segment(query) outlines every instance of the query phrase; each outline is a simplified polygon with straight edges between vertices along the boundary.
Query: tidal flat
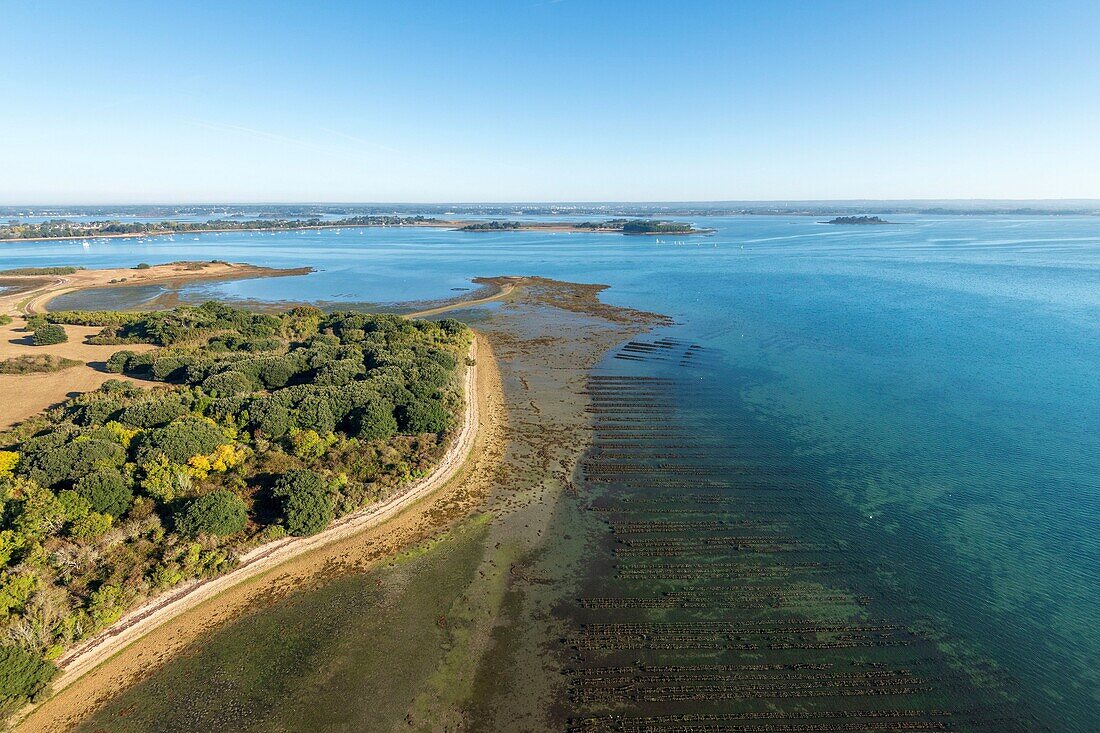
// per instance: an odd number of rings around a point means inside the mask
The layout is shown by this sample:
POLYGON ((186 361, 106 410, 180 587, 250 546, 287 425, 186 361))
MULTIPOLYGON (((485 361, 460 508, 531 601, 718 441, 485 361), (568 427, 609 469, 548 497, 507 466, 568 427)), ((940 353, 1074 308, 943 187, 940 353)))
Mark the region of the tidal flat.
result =
POLYGON ((703 724, 714 730, 1030 730, 1033 726, 996 670, 960 666, 964 655, 947 655, 856 542, 837 541, 837 527, 861 519, 820 492, 775 452, 775 439, 751 417, 716 412, 700 379, 715 357, 699 344, 646 332, 669 324, 663 317, 599 304, 596 288, 532 279, 488 313, 458 312, 487 337, 500 364, 504 398, 503 453, 477 498, 396 555, 335 563, 304 587, 255 599, 239 618, 198 636, 176 656, 103 704, 79 731, 471 730, 690 731, 703 724), (723 430, 699 430, 716 420, 723 430))

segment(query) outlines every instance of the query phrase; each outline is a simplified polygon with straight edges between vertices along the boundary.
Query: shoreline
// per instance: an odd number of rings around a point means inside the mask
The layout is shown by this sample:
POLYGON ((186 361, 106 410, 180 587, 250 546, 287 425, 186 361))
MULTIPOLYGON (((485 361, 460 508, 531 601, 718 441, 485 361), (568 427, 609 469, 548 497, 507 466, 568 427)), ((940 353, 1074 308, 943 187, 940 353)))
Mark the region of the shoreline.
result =
POLYGON ((335 520, 330 526, 316 535, 286 538, 263 544, 243 554, 239 565, 224 575, 192 582, 138 606, 109 627, 59 658, 60 675, 53 681, 49 698, 23 707, 8 723, 17 731, 39 710, 56 699, 68 688, 118 654, 171 621, 218 598, 221 594, 269 572, 299 557, 386 523, 451 483, 472 461, 478 439, 489 416, 481 403, 488 398, 478 383, 488 381, 488 372, 495 372, 495 359, 483 336, 476 332, 469 351, 473 362, 464 375, 465 410, 462 426, 431 473, 388 499, 335 520))
POLYGON ((7 298, 0 298, 0 308, 9 310, 14 306, 23 316, 47 313, 46 305, 58 296, 79 291, 118 287, 131 287, 161 284, 295 276, 307 275, 315 271, 312 267, 280 269, 257 266, 245 263, 171 262, 141 270, 117 268, 79 270, 72 274, 63 276, 35 275, 7 276, 4 280, 25 281, 31 286, 10 294, 7 298), (197 269, 186 269, 195 265, 197 269))
POLYGON ((620 230, 589 227, 576 227, 567 222, 529 222, 513 228, 464 230, 468 225, 486 223, 480 220, 437 220, 406 224, 324 224, 289 227, 265 227, 218 229, 200 229, 181 231, 160 231, 154 232, 91 234, 50 237, 28 237, 0 238, 0 244, 23 242, 80 241, 100 239, 131 239, 149 237, 179 236, 243 232, 254 233, 272 233, 335 229, 434 228, 472 234, 521 232, 527 231, 561 233, 583 233, 616 234, 626 236, 681 236, 710 235, 715 233, 715 229, 697 229, 681 232, 624 232, 620 230))

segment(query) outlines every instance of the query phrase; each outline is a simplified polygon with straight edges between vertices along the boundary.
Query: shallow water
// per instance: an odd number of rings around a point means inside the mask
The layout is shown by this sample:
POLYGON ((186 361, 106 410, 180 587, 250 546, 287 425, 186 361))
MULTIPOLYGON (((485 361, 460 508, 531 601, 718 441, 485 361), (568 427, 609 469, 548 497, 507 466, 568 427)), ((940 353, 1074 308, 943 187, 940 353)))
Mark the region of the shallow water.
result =
POLYGON ((194 297, 394 303, 444 298, 479 275, 529 274, 610 285, 605 301, 671 315, 678 323, 656 334, 699 345, 707 358, 696 367, 618 359, 610 372, 665 370, 687 441, 796 477, 801 486, 813 486, 815 517, 791 518, 814 526, 814 548, 840 543, 864 565, 852 565, 848 589, 871 582, 877 601, 975 668, 995 669, 999 684, 1055 730, 1098 729, 1100 677, 1093 663, 1100 652, 1100 385, 1100 220, 1068 217, 901 217, 897 227, 833 227, 794 217, 736 217, 698 221, 719 230, 714 237, 655 239, 590 234, 466 233, 413 229, 346 229, 274 234, 240 233, 163 240, 3 245, 3 267, 75 264, 98 266, 215 258, 272 266, 314 265, 321 271, 304 277, 208 284, 186 289, 194 297), (750 452, 729 452, 751 425, 750 452))

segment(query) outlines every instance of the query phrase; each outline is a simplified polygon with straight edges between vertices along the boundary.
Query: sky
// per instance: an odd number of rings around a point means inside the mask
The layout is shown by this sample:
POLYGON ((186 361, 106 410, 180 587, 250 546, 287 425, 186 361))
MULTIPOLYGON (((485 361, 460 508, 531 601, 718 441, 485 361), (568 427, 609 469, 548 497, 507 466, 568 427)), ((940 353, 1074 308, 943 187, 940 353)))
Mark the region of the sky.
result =
POLYGON ((1100 198, 1100 2, 739 0, 422 0, 301 2, 0 0, 0 204, 195 202, 657 201, 885 198, 1100 198))

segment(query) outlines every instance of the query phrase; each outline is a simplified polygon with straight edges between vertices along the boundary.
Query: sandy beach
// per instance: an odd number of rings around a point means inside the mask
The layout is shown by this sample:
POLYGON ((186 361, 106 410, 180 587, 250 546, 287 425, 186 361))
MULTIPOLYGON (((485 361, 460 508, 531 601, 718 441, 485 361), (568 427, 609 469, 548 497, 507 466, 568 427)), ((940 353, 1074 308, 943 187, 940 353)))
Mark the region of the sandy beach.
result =
MULTIPOLYGON (((12 316, 13 322, 0 326, 0 360, 26 355, 50 354, 84 363, 58 372, 20 375, 0 373, 0 429, 6 429, 77 393, 94 390, 109 379, 124 379, 144 387, 154 387, 153 383, 106 372, 103 367, 106 360, 122 347, 115 345, 95 345, 86 343, 86 338, 101 331, 96 327, 64 326, 69 339, 66 343, 44 346, 34 346, 20 316, 44 312, 47 304, 61 294, 96 288, 270 277, 307 274, 311 268, 283 270, 220 262, 208 263, 171 263, 138 270, 124 268, 85 270, 62 276, 25 275, 0 276, 0 283, 8 288, 0 294, 0 313, 12 316)), ((125 347, 137 353, 155 348, 144 343, 125 347)))

